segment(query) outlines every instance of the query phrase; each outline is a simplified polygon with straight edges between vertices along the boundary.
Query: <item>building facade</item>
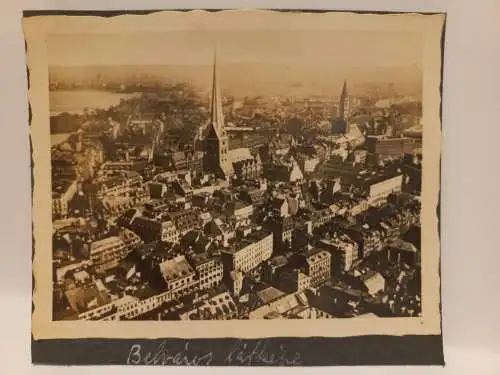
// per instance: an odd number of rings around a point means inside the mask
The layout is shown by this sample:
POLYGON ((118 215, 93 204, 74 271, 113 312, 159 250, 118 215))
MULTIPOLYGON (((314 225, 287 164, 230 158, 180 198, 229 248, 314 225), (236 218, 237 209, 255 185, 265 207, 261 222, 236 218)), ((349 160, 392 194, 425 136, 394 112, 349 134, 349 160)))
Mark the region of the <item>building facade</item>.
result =
POLYGON ((93 242, 90 247, 90 256, 94 266, 101 270, 106 270, 114 267, 118 265, 120 261, 124 259, 128 255, 131 250, 119 236, 114 236, 93 242))
POLYGON ((263 168, 262 163, 258 154, 257 154, 255 158, 251 158, 235 162, 233 165, 235 175, 241 180, 253 180, 259 178, 263 172, 263 168))
POLYGON ((177 228, 172 221, 169 220, 162 223, 161 224, 161 241, 164 242, 175 243, 179 242, 180 238, 180 233, 177 228))
POLYGON ((222 249, 221 252, 225 270, 230 271, 237 270, 235 271, 247 272, 252 270, 259 266, 263 262, 271 258, 273 251, 273 234, 265 231, 258 231, 250 234, 246 237, 235 243, 230 247, 226 249, 222 249))
POLYGON ((212 258, 207 257, 206 254, 199 254, 191 257, 191 264, 193 265, 197 275, 199 283, 199 289, 204 290, 214 288, 219 285, 223 278, 223 267, 222 263, 220 259, 212 258))
POLYGON ((319 241, 318 246, 326 250, 331 253, 332 276, 337 275, 335 274, 346 272, 350 270, 359 257, 359 251, 358 244, 346 236, 340 236, 340 237, 329 239, 319 241))
POLYGON ((227 292, 223 292, 208 299, 199 304, 194 308, 180 315, 181 320, 225 320, 236 319, 238 316, 238 309, 231 295, 227 292))
POLYGON ((171 292, 172 298, 180 298, 185 295, 191 294, 197 290, 199 285, 195 271, 186 259, 184 255, 179 255, 179 256, 161 263, 159 267, 162 276, 165 282, 166 289, 171 292))
POLYGON ((389 195, 394 193, 398 193, 402 191, 403 179, 403 175, 396 175, 398 176, 391 177, 372 183, 368 187, 368 193, 369 195, 368 200, 370 204, 376 204, 380 202, 385 200, 389 195))
POLYGON ((306 266, 305 272, 310 278, 310 285, 314 287, 322 284, 327 281, 331 279, 331 255, 328 251, 322 250, 311 251, 305 254, 306 266))
POLYGON ((278 272, 277 277, 276 284, 278 288, 288 293, 294 293, 302 291, 311 287, 311 282, 312 278, 301 270, 293 268, 286 267, 278 272))
POLYGON ((66 218, 68 215, 68 205, 71 200, 75 195, 77 191, 77 180, 69 181, 65 183, 56 184, 56 187, 53 186, 52 199, 52 213, 54 218, 66 218))

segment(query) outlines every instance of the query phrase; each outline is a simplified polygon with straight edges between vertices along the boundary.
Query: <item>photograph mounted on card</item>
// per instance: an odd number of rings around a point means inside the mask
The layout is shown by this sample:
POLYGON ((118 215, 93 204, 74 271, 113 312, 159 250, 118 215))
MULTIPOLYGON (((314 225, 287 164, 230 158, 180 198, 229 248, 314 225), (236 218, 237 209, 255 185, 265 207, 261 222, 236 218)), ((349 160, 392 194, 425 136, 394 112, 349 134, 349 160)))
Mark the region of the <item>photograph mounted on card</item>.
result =
MULTIPOLYGON (((88 363, 200 365, 309 365, 342 363, 342 356, 308 348, 315 341, 325 348, 356 351, 356 345, 402 347, 404 340, 435 340, 432 364, 442 364, 440 297, 440 252, 438 208, 440 191, 442 38, 445 18, 442 14, 362 14, 342 12, 208 11, 198 10, 124 14, 54 12, 25 14, 23 25, 27 48, 33 181, 34 278, 32 326, 34 362, 78 364, 82 359, 60 350, 85 345, 90 354, 110 350, 109 359, 88 356, 88 363)), ((376 364, 377 358, 361 360, 343 355, 349 364, 376 364)), ((397 364, 414 364, 402 354, 397 364)))

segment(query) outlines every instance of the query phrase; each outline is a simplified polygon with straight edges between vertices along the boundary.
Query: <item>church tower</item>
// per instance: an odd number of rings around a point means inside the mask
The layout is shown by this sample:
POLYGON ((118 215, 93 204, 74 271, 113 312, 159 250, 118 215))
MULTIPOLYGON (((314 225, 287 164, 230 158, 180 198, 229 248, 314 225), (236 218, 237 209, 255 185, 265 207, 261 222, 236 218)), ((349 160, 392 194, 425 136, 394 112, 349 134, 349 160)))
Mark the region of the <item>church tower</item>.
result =
POLYGON ((349 127, 350 107, 350 102, 347 87, 347 81, 344 81, 340 98, 338 109, 338 116, 332 122, 332 134, 346 134, 350 131, 349 127))
POLYGON ((344 81, 344 82, 340 98, 339 109, 339 117, 343 120, 347 122, 349 118, 350 112, 350 104, 348 92, 347 87, 347 81, 344 81))
POLYGON ((216 56, 214 56, 212 92, 211 101, 211 118, 205 142, 205 169, 210 172, 214 173, 220 177, 228 180, 234 173, 231 162, 228 158, 229 145, 228 138, 225 128, 224 122, 223 105, 220 91, 218 86, 216 56))

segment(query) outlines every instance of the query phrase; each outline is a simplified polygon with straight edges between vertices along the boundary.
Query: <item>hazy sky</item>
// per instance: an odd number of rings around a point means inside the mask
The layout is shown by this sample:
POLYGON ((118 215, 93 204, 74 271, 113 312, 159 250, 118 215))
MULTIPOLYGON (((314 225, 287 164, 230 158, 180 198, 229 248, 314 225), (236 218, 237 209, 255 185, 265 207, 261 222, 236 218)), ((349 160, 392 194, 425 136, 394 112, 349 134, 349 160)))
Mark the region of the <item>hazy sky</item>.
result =
POLYGON ((289 64, 306 64, 323 62, 329 65, 386 66, 421 66, 422 54, 422 41, 419 34, 396 32, 336 31, 311 31, 305 32, 281 31, 238 31, 234 32, 220 31, 174 31, 176 32, 153 33, 86 35, 54 35, 49 37, 47 42, 49 65, 57 66, 173 64, 204 64, 212 61, 214 45, 216 45, 218 58, 224 62, 265 62, 289 64))
POLYGON ((49 66, 56 67, 115 66, 116 74, 120 72, 119 65, 164 65, 166 69, 158 74, 166 74, 172 78, 190 82, 200 87, 209 87, 211 80, 211 67, 214 51, 216 47, 222 88, 235 93, 281 93, 291 90, 290 85, 297 83, 304 84, 297 93, 337 93, 344 79, 349 79, 349 87, 356 91, 356 85, 371 81, 380 84, 391 82, 404 85, 403 89, 418 90, 421 84, 422 46, 421 33, 357 31, 253 31, 174 31, 158 33, 112 34, 90 35, 51 35, 47 40, 49 66))

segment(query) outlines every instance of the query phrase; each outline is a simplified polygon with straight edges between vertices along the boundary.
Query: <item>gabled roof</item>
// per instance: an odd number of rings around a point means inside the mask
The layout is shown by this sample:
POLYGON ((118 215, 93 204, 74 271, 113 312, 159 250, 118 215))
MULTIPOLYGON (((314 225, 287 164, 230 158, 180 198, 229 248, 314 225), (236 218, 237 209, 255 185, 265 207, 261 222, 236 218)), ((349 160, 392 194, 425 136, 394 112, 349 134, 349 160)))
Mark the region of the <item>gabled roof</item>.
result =
POLYGON ((263 304, 267 304, 285 295, 285 293, 273 287, 269 287, 257 292, 257 295, 263 304))
POLYGON ((84 312, 88 310, 93 307, 101 306, 110 302, 111 300, 109 296, 105 293, 99 291, 95 285, 90 285, 92 286, 81 287, 70 289, 65 292, 65 295, 68 302, 73 311, 80 313, 84 312))
POLYGON ((252 154, 251 153, 249 148, 236 148, 228 151, 228 159, 233 163, 242 162, 240 161, 249 160, 253 160, 254 158, 252 154))
POLYGON ((282 209, 280 208, 284 205, 282 204, 289 203, 285 200, 287 199, 279 198, 275 198, 273 199, 272 199, 270 203, 271 203, 271 207, 277 209, 282 209))

